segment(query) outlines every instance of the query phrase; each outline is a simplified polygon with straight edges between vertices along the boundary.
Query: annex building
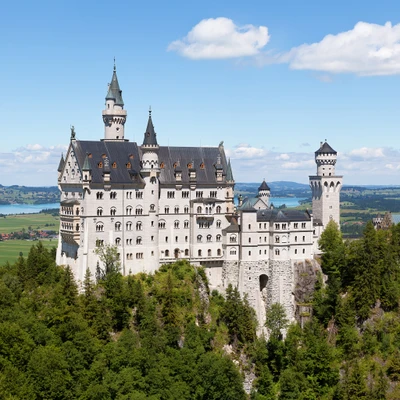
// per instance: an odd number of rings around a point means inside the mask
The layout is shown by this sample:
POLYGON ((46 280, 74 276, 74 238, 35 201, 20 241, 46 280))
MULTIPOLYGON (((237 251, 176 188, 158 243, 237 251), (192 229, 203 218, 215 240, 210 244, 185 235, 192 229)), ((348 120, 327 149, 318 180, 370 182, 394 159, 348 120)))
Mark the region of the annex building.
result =
POLYGON ((234 204, 234 177, 230 162, 226 157, 222 141, 217 147, 174 147, 162 145, 162 138, 157 138, 150 110, 142 144, 131 142, 125 137, 124 127, 127 116, 115 66, 102 114, 105 129, 103 138, 96 141, 78 140, 72 128, 69 148, 65 156, 61 158, 58 170, 58 185, 61 192, 60 209, 60 230, 57 258, 58 265, 70 265, 78 281, 82 281, 88 267, 94 275, 100 261, 94 250, 99 246, 110 244, 117 246, 120 256, 122 274, 153 272, 161 265, 185 258, 195 265, 204 265, 212 289, 224 291, 229 284, 237 286, 242 293, 247 293, 250 303, 256 310, 261 325, 265 319, 265 310, 269 303, 281 302, 290 318, 294 317, 293 287, 296 262, 312 259, 317 249, 317 241, 325 225, 332 219, 339 223, 339 198, 343 177, 334 175, 337 153, 325 141, 315 153, 317 173, 309 178, 312 191, 312 212, 289 209, 277 210, 270 206, 270 190, 265 181, 261 183, 256 198, 239 198, 239 205, 234 204))

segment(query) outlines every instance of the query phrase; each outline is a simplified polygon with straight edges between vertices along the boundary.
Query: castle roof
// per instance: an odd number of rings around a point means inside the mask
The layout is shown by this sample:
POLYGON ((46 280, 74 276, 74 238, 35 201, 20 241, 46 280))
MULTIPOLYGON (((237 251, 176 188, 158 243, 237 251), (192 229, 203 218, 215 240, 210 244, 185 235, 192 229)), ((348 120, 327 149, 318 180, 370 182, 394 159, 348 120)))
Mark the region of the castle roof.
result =
POLYGON ((326 142, 321 142, 320 148, 316 151, 315 152, 316 155, 321 154, 337 154, 337 152, 325 141, 326 142))
POLYGON ((150 146, 155 147, 153 146, 158 146, 156 135, 153 124, 151 114, 151 109, 149 112, 148 122, 147 126, 146 131, 144 134, 143 146, 150 146))
POLYGON ((258 189, 258 191, 267 190, 269 191, 270 189, 265 180, 265 178, 262 183, 258 189))
MULTIPOLYGON (((82 141, 78 140, 71 143, 75 152, 79 166, 83 169, 87 156, 92 172, 92 184, 99 183, 103 183, 103 175, 105 164, 105 160, 108 159, 109 165, 110 178, 111 182, 121 184, 133 183, 133 177, 139 183, 143 182, 140 175, 142 152, 141 148, 135 142, 123 141, 82 141)), ((159 180, 161 184, 170 185, 176 185, 176 179, 174 165, 179 161, 179 166, 182 171, 180 184, 189 184, 189 169, 196 169, 196 183, 202 185, 213 185, 217 184, 215 169, 214 165, 219 155, 223 172, 227 172, 227 164, 224 150, 218 147, 179 147, 161 146, 159 149, 159 162, 161 169, 159 180)))
POLYGON ((303 211, 291 209, 285 209, 281 210, 277 209, 267 209, 265 210, 257 210, 257 222, 271 221, 272 222, 286 222, 307 221, 311 221, 311 216, 307 211, 303 211))
POLYGON ((231 165, 230 158, 228 161, 226 176, 226 180, 232 182, 234 181, 231 165))
POLYGON ((82 169, 82 171, 90 171, 91 169, 89 158, 87 153, 85 159, 82 169))
POLYGON ((124 104, 122 97, 122 90, 120 90, 120 88, 116 72, 116 68, 114 64, 114 67, 112 79, 110 84, 109 85, 108 91, 106 96, 106 100, 114 100, 116 105, 118 105, 123 106, 124 104))
POLYGON ((65 161, 63 155, 62 153, 58 168, 58 172, 62 172, 65 164, 65 161))

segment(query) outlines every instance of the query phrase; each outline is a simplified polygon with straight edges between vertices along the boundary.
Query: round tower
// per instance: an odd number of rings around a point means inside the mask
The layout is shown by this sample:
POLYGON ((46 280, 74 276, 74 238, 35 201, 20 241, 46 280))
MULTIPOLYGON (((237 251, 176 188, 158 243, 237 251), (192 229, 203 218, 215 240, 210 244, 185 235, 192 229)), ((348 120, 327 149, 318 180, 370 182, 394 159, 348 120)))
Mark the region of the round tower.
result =
POLYGON ((145 237, 146 254, 145 259, 151 261, 146 261, 146 270, 155 271, 159 266, 159 232, 158 227, 159 205, 159 177, 160 173, 158 153, 159 149, 153 124, 150 108, 148 122, 142 146, 140 147, 142 155, 141 158, 141 175, 145 183, 144 194, 145 213, 149 215, 144 231, 145 237))
POLYGON ((258 197, 260 198, 264 201, 267 206, 269 205, 270 193, 270 189, 265 180, 265 178, 262 183, 258 189, 258 197))
POLYGON ((321 142, 320 147, 315 153, 315 161, 317 165, 317 175, 309 177, 312 194, 312 210, 314 221, 314 225, 321 226, 323 230, 329 221, 334 220, 340 227, 340 193, 342 185, 342 176, 335 175, 335 168, 337 157, 337 152, 326 142, 321 142))
POLYGON ((116 67, 114 62, 114 67, 112 79, 109 85, 107 94, 105 100, 105 110, 102 111, 103 120, 105 127, 104 140, 124 140, 124 126, 126 121, 127 113, 124 109, 124 103, 122 97, 122 91, 120 89, 116 72, 116 67))

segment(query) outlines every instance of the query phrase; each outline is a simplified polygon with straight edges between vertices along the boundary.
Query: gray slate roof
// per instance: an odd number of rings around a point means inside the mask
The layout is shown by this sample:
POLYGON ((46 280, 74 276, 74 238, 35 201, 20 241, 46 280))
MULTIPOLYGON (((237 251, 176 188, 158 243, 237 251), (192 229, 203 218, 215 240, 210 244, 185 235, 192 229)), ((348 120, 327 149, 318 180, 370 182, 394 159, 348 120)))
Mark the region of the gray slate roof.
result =
POLYGON ((270 190, 270 189, 266 182, 265 181, 264 179, 263 181, 259 188, 258 187, 258 191, 265 190, 270 190))
POLYGON ((200 184, 216 184, 216 167, 218 155, 221 159, 221 167, 226 174, 227 169, 227 165, 223 147, 177 147, 161 146, 159 150, 159 164, 164 164, 164 168, 161 169, 160 180, 161 184, 175 184, 174 168, 173 165, 178 161, 182 172, 182 183, 189 183, 189 164, 192 164, 192 170, 196 170, 196 182, 200 184))
POLYGON ((151 116, 151 111, 149 111, 149 116, 146 131, 144 134, 143 146, 156 146, 158 145, 154 128, 151 116))
POLYGON ((315 152, 316 156, 318 154, 337 154, 337 153, 325 140, 325 142, 321 144, 320 148, 316 151, 315 152))
MULTIPOLYGON (((108 158, 109 163, 110 179, 112 183, 126 184, 133 183, 143 183, 140 176, 142 151, 136 142, 120 141, 80 141, 78 140, 71 143, 75 152, 80 168, 87 167, 85 160, 87 156, 92 173, 92 183, 103 183, 103 176, 105 164, 104 159, 108 158), (131 169, 127 168, 127 163, 131 163, 131 169), (101 161, 103 168, 98 168, 101 161), (116 162, 116 169, 112 166, 116 162)), ((179 184, 189 184, 189 163, 193 163, 193 169, 195 169, 197 178, 196 183, 204 185, 215 185, 217 181, 215 165, 217 161, 217 157, 220 156, 223 172, 227 172, 227 166, 226 159, 223 148, 217 147, 177 147, 161 146, 159 149, 159 159, 160 165, 163 164, 160 175, 160 184, 176 184, 174 164, 179 161, 179 167, 182 171, 182 179, 179 184)))
POLYGON ((288 222, 307 221, 311 221, 311 216, 307 211, 303 211, 290 209, 285 209, 281 210, 275 209, 269 209, 267 210, 257 210, 257 222, 271 221, 274 222, 288 222))
POLYGON ((63 155, 62 153, 58 168, 58 172, 62 172, 65 164, 65 161, 63 155))
POLYGON ((114 69, 112 79, 108 89, 108 92, 106 96, 106 100, 110 100, 112 99, 114 100, 116 105, 124 106, 124 103, 122 97, 122 90, 120 90, 120 88, 116 72, 116 68, 114 64, 114 69))

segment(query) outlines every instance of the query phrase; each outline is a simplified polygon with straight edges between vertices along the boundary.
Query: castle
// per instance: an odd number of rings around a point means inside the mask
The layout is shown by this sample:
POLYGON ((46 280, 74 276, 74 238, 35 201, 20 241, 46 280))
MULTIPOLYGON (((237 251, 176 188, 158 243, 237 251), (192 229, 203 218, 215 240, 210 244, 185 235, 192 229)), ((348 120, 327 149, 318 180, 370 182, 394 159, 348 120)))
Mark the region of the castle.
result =
POLYGON ((294 270, 296 262, 312 259, 318 250, 317 241, 326 224, 332 219, 339 223, 339 198, 343 178, 334 174, 337 154, 325 141, 315 153, 318 174, 309 177, 312 194, 312 212, 289 209, 276 210, 270 204, 270 190, 265 181, 259 186, 257 197, 240 199, 237 207, 234 202, 234 179, 230 161, 226 157, 222 141, 218 147, 172 147, 159 145, 150 110, 142 144, 131 142, 125 138, 124 126, 127 116, 115 67, 102 114, 105 128, 103 139, 96 141, 78 140, 72 127, 69 147, 65 157, 61 157, 58 172, 58 185, 61 192, 60 209, 60 232, 57 253, 57 264, 71 266, 77 281, 83 281, 87 267, 94 274, 100 261, 94 250, 99 246, 110 244, 117 246, 120 257, 122 273, 154 272, 162 264, 174 262, 178 259, 188 259, 191 264, 204 266, 212 289, 224 291, 229 284, 237 286, 242 294, 247 293, 250 304, 255 308, 261 326, 265 320, 265 310, 268 305, 279 301, 285 306, 289 319, 294 318, 294 270))

